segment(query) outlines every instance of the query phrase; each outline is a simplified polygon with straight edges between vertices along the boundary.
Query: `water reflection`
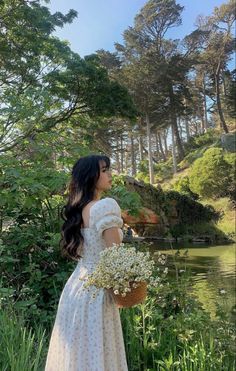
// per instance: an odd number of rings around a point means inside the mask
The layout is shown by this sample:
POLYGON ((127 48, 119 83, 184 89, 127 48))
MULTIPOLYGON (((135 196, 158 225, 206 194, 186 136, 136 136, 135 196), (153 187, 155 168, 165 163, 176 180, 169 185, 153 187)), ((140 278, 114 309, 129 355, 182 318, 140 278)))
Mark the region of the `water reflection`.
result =
POLYGON ((202 304, 204 308, 210 312, 212 317, 215 317, 216 309, 216 301, 222 304, 225 310, 230 312, 236 303, 236 280, 235 276, 236 260, 236 248, 235 244, 231 245, 209 246, 204 246, 182 245, 172 244, 173 249, 167 248, 170 246, 159 243, 154 243, 150 248, 150 252, 154 253, 154 259, 156 250, 163 252, 168 255, 168 268, 173 271, 174 267, 174 262, 179 270, 184 269, 190 269, 193 280, 193 290, 202 304), (187 257, 183 254, 188 248, 188 253, 187 257))

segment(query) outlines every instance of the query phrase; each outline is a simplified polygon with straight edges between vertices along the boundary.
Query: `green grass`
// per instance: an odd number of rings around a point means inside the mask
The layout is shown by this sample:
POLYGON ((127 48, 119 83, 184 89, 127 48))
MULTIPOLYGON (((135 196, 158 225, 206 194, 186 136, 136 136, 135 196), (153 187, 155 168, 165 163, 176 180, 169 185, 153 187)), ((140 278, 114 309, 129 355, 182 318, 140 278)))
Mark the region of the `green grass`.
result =
POLYGON ((230 202, 229 198, 225 197, 224 198, 220 198, 216 200, 209 199, 205 199, 200 202, 203 204, 209 204, 213 206, 217 211, 221 211, 222 213, 222 217, 220 221, 216 225, 218 229, 224 233, 229 236, 235 236, 236 231, 235 230, 235 211, 232 206, 230 202))
MULTIPOLYGON (((163 311, 160 307, 156 305, 154 296, 148 298, 146 303, 133 308, 126 309, 122 309, 121 316, 129 371, 161 371, 165 370, 188 371, 209 371, 214 370, 231 371, 235 370, 234 345, 235 335, 232 329, 232 325, 227 322, 217 321, 211 320, 208 314, 196 304, 192 301, 185 297, 185 304, 182 303, 180 312, 176 315, 163 316, 163 311)), ((181 295, 185 296, 184 291, 181 295)))
MULTIPOLYGON (((165 370, 188 371, 219 371, 233 371, 236 365, 234 356, 235 348, 235 330, 233 325, 225 314, 216 320, 212 320, 210 316, 201 306, 191 293, 189 280, 187 273, 176 280, 164 279, 162 287, 150 291, 145 303, 132 308, 124 309, 120 311, 129 371, 161 371, 165 370), (173 299, 179 304, 179 309, 176 313, 173 303, 173 299)), ((27 312, 21 315, 11 310, 2 309, 0 316, 0 371, 43 371, 47 352, 46 336, 39 324, 34 324, 34 331, 25 327, 27 312)))
POLYGON ((40 325, 34 333, 32 329, 25 328, 24 321, 23 316, 22 316, 9 309, 1 309, 0 316, 0 371, 43 371, 45 355, 46 354, 45 343, 45 333, 40 325))

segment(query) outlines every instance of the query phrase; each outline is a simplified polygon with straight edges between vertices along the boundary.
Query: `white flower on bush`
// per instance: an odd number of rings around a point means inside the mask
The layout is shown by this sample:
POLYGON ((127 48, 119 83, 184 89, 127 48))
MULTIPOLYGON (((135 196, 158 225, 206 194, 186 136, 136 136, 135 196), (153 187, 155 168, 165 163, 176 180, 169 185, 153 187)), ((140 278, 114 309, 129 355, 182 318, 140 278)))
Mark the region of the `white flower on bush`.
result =
POLYGON ((97 290, 100 288, 104 288, 108 289, 112 288, 115 295, 121 295, 125 297, 127 293, 131 291, 131 286, 130 283, 133 282, 132 287, 136 288, 140 285, 139 282, 146 281, 149 286, 157 287, 160 279, 159 277, 155 278, 152 275, 154 271, 155 263, 150 257, 150 253, 137 252, 134 246, 119 244, 113 244, 113 246, 100 252, 100 258, 93 273, 89 274, 83 288, 88 289, 93 285, 97 290))

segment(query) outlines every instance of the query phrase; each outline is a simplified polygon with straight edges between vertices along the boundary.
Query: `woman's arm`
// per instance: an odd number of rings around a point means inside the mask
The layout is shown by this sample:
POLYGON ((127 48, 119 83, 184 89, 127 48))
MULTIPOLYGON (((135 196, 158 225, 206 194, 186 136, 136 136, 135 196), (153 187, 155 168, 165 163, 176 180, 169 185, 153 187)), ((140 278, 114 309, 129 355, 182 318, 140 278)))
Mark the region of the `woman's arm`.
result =
POLYGON ((119 228, 117 227, 111 227, 113 228, 109 228, 103 231, 103 237, 105 241, 107 247, 112 247, 113 243, 118 244, 120 244, 122 240, 119 232, 119 228))

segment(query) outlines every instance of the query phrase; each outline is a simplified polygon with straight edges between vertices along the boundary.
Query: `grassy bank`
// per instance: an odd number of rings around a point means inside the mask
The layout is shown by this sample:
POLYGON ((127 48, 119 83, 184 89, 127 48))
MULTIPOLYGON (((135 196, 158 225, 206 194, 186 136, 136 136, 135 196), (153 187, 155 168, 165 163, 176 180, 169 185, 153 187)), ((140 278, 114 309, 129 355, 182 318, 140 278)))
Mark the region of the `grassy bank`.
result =
MULTIPOLYGON (((124 338, 129 371, 162 371, 166 370, 187 371, 203 371, 222 370, 233 371, 236 365, 234 356, 235 348, 235 329, 225 312, 220 310, 220 303, 217 303, 218 309, 218 316, 216 320, 212 320, 209 314, 204 310, 196 299, 191 293, 191 286, 188 276, 182 275, 177 282, 173 280, 164 282, 160 288, 151 290, 145 303, 132 308, 120 310, 124 338)), ((42 371, 45 363, 50 334, 45 334, 39 324, 33 322, 31 329, 25 327, 27 310, 24 314, 25 318, 15 312, 3 309, 0 316, 1 333, 0 342, 0 369, 4 371, 10 370, 15 371, 42 371)))
POLYGON ((222 216, 221 220, 216 224, 217 228, 228 236, 233 238, 234 236, 235 238, 235 211, 229 199, 230 198, 225 197, 224 198, 220 198, 216 200, 209 199, 201 200, 202 204, 209 204, 213 206, 215 210, 220 211, 222 215, 222 216))
POLYGON ((0 371, 44 371, 44 362, 46 351, 46 341, 45 332, 40 325, 35 327, 35 329, 26 327, 25 322, 27 314, 26 312, 21 314, 14 311, 13 309, 1 309, 0 316, 0 371))

